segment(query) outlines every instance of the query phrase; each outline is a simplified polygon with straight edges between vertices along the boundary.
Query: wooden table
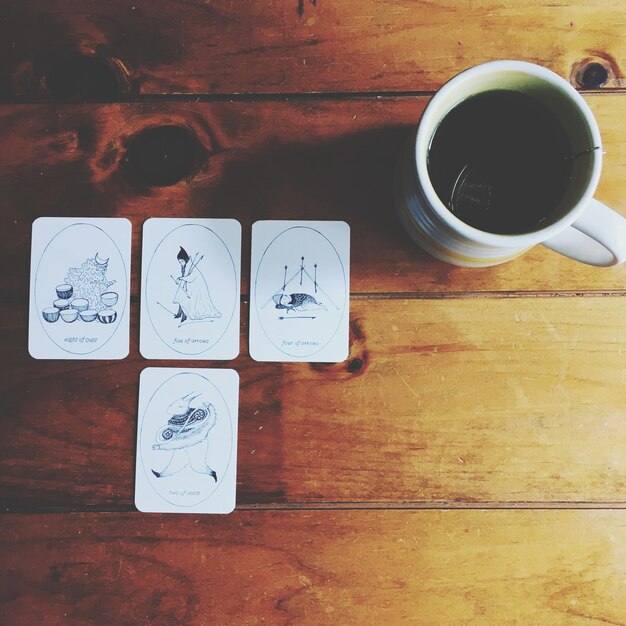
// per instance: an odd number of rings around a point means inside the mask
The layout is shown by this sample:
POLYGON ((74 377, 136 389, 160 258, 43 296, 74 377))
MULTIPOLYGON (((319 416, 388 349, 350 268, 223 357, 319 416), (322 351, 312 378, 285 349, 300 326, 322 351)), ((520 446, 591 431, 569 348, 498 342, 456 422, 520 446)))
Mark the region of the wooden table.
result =
POLYGON ((607 154, 597 198, 626 215, 626 102, 622 68, 626 62, 626 5, 622 0, 590 2, 406 0, 331 3, 326 0, 233 1, 5 0, 0 7, 2 323, 1 552, 1 624, 184 624, 626 624, 626 267, 596 270, 538 247, 509 264, 482 270, 456 268, 431 259, 412 244, 397 223, 392 202, 392 172, 398 150, 435 89, 465 67, 496 58, 526 59, 547 66, 580 87, 598 119, 607 154), (234 217, 244 231, 242 293, 248 295, 250 226, 257 219, 342 219, 352 226, 350 357, 340 364, 254 363, 247 355, 247 295, 242 301, 242 354, 233 362, 189 362, 190 366, 234 367, 241 375, 237 511, 228 516, 144 515, 132 506, 139 371, 149 365, 179 365, 175 362, 146 362, 138 353, 140 226, 150 216, 234 217), (131 354, 115 362, 35 361, 26 353, 31 223, 37 216, 125 216, 133 222, 131 354))

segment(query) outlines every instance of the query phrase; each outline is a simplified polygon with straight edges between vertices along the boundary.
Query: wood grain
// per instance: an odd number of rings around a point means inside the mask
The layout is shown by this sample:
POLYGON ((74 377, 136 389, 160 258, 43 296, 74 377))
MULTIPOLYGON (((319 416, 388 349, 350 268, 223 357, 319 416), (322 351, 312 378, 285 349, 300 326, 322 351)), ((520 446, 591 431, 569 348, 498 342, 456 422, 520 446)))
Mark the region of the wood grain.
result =
POLYGON ((239 512, 227 517, 118 514, 3 516, 0 537, 4 564, 0 600, 5 622, 16 626, 120 623, 165 626, 173 624, 336 624, 504 625, 581 626, 626 625, 626 592, 624 566, 626 555, 626 511, 341 511, 273 512, 239 512))
POLYGON ((625 216, 626 144, 623 137, 626 5, 618 0, 558 3, 542 0, 477 2, 389 0, 334 4, 321 0, 239 3, 223 0, 107 0, 8 0, 0 10, 0 102, 0 163, 3 287, 0 293, 0 342, 2 346, 0 468, 0 622, 11 626, 109 624, 275 624, 626 625, 626 465, 623 460, 626 441, 626 266, 607 270, 586 267, 538 247, 512 263, 479 271, 457 268, 435 261, 414 247, 395 219, 391 185, 396 157, 433 91, 464 68, 495 58, 525 59, 548 66, 583 91, 599 122, 607 155, 597 197, 625 216), (231 362, 185 362, 188 366, 236 367, 241 377, 237 510, 230 516, 145 515, 132 512, 139 372, 148 365, 181 366, 181 362, 147 362, 138 355, 140 225, 151 217, 236 217, 244 226, 242 294, 249 292, 249 226, 258 219, 342 219, 352 228, 350 356, 343 364, 254 363, 247 355, 247 302, 242 303, 242 355, 231 362), (129 217, 133 225, 131 357, 115 362, 35 361, 26 354, 31 224, 41 215, 129 217))
MULTIPOLYGON (((188 366, 236 367, 241 379, 238 466, 238 503, 407 502, 445 504, 480 502, 625 502, 626 474, 623 451, 626 440, 626 299, 622 297, 545 299, 355 300, 351 302, 351 347, 349 360, 339 364, 258 363, 248 359, 245 324, 242 334, 242 355, 233 362, 188 362, 188 366)), ((139 371, 152 364, 138 357, 134 338, 130 358, 119 362, 37 362, 26 355, 25 314, 10 316, 5 308, 2 319, 16 319, 15 325, 4 327, 1 338, 13 365, 0 380, 1 399, 11 436, 0 438, 3 507, 8 510, 83 509, 87 507, 130 507, 133 501, 134 461, 139 371)))
POLYGON ((577 76, 581 65, 593 59, 607 66, 607 87, 621 88, 626 45, 623 35, 626 25, 626 6, 618 0, 602 0, 592 4, 578 0, 564 4, 537 0, 521 3, 516 0, 459 3, 452 0, 438 0, 416 4, 408 0, 365 0, 358 3, 336 3, 289 0, 267 3, 234 3, 227 0, 171 0, 155 3, 144 1, 51 0, 44 5, 36 0, 20 0, 5 7, 0 33, 4 48, 0 68, 0 95, 118 97, 122 94, 221 93, 269 93, 433 90, 464 68, 493 59, 525 59, 545 65, 565 77, 577 76), (100 60, 95 65, 81 63, 79 58, 100 60))
MULTIPOLYGON (((392 181, 397 154, 421 114, 428 98, 373 98, 240 102, 85 105, 7 105, 0 107, 0 137, 5 147, 0 163, 1 207, 7 229, 1 254, 5 265, 14 269, 6 278, 6 288, 20 300, 27 299, 30 230, 32 221, 40 215, 125 216, 133 221, 133 293, 137 295, 141 224, 149 217, 234 217, 243 223, 243 294, 248 290, 250 224, 258 219, 341 219, 351 224, 351 288, 353 292, 444 293, 539 291, 622 291, 626 283, 626 266, 610 269, 594 268, 571 261, 539 246, 517 260, 497 267, 477 270, 456 267, 433 260, 415 246, 401 228, 393 208, 392 181), (188 131, 190 149, 176 152, 180 157, 173 171, 190 171, 179 183, 168 186, 149 185, 128 166, 127 154, 146 130, 174 125, 188 131), (197 156, 196 163, 186 163, 190 153, 197 156)), ((622 133, 626 96, 612 94, 587 97, 602 129, 606 158, 597 197, 626 216, 623 185, 626 178, 626 147, 622 133)), ((164 143, 165 153, 176 148, 164 143)))

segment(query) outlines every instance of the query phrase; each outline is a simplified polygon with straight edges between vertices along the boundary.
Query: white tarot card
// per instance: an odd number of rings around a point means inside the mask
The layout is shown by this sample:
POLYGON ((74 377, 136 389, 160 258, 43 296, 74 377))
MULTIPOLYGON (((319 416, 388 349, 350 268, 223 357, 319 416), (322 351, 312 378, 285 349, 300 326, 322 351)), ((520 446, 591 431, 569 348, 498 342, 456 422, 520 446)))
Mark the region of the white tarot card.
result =
POLYGON ((250 356, 258 361, 340 362, 347 358, 349 349, 349 266, 350 230, 347 223, 339 221, 257 221, 252 228, 251 279, 250 291, 250 356))
POLYGON ((147 359, 232 359, 239 355, 240 333, 240 299, 241 225, 235 219, 202 219, 150 218, 143 225, 140 333, 140 352, 147 359))
POLYGON ((213 369, 145 368, 140 375, 135 494, 135 506, 143 512, 210 513, 230 513, 235 509, 236 497, 238 402, 239 376, 233 369, 213 369))
POLYGON ((31 356, 38 359, 124 359, 129 352, 131 222, 124 218, 86 218, 42 217, 33 221, 32 232, 28 347, 31 356))

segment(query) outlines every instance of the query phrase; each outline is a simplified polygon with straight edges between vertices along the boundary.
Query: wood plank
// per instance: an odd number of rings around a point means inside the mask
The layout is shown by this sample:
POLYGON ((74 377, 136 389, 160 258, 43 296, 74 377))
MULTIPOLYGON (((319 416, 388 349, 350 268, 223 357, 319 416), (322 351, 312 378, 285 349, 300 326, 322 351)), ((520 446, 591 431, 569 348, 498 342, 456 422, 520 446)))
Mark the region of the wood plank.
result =
MULTIPOLYGON (((243 293, 248 289, 250 223, 258 219, 342 219, 352 228, 352 263, 351 282, 352 292, 474 292, 622 290, 626 284, 626 265, 613 269, 591 268, 562 257, 539 246, 517 260, 501 266, 479 270, 453 267, 430 258, 411 242, 400 226, 393 207, 392 182, 395 159, 412 126, 418 122, 427 98, 335 99, 252 102, 41 106, 0 106, 0 137, 5 147, 0 163, 1 209, 6 221, 2 239, 2 254, 5 266, 12 268, 5 287, 19 299, 27 299, 30 227, 33 219, 42 215, 125 216, 134 222, 133 269, 139 268, 140 233, 142 221, 152 216, 229 216, 241 220, 244 232, 243 293), (154 175, 169 176, 189 167, 189 175, 173 186, 149 186, 137 173, 147 161, 137 158, 134 170, 128 164, 128 149, 146 129, 174 125, 191 131, 190 145, 177 149, 168 138, 162 143, 175 165, 172 171, 150 170, 154 175)), ((606 152, 605 165, 597 197, 626 216, 624 185, 626 178, 626 148, 622 130, 626 107, 626 96, 608 95, 587 97, 602 130, 606 152)), ((137 294, 138 279, 135 272, 132 293, 137 294)))
MULTIPOLYGON (((241 357, 232 362, 189 362, 189 366, 235 367, 241 376, 238 478, 238 503, 419 502, 626 502, 626 464, 622 459, 626 438, 626 298, 573 298, 410 300, 356 300, 351 302, 351 347, 349 360, 339 364, 256 363, 248 358, 244 323, 241 357)), ((10 436, 0 438, 1 498, 5 510, 48 510, 52 508, 125 507, 132 506, 139 371, 149 365, 181 366, 179 362, 147 362, 138 356, 134 326, 131 358, 116 362, 37 362, 26 355, 25 310, 4 309, 1 340, 13 365, 4 369, 0 391, 10 436)))
POLYGON ((3 581, 0 599, 5 622, 15 626, 30 625, 118 623, 162 625, 181 624, 347 624, 409 624, 500 625, 529 624, 583 626, 626 623, 626 588, 624 578, 626 511, 388 511, 237 512, 227 517, 123 514, 43 515, 5 515, 0 518, 3 581))
POLYGON ((608 69, 608 87, 622 87, 622 62, 626 55, 626 8, 621 0, 602 0, 593 4, 577 0, 565 4, 546 1, 485 0, 478 3, 437 0, 416 4, 408 0, 392 0, 334 4, 310 0, 234 3, 228 0, 198 1, 172 0, 156 3, 144 1, 51 0, 44 5, 36 0, 20 0, 5 8, 0 26, 0 41, 5 42, 0 68, 2 95, 88 95, 116 97, 120 93, 271 93, 434 90, 459 71, 481 62, 501 58, 526 59, 545 65, 567 78, 587 59, 597 60, 608 69))

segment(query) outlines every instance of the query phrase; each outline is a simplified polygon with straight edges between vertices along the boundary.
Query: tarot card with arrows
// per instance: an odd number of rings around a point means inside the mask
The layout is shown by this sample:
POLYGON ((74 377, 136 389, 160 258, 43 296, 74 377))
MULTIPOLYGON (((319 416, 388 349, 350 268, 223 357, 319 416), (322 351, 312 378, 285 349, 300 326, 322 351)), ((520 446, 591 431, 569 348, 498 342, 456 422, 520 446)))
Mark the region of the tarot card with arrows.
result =
POLYGON ((135 502, 138 509, 144 512, 230 513, 235 507, 239 377, 232 369, 200 369, 146 368, 141 374, 140 379, 135 502))
POLYGON ((140 350, 144 357, 154 359, 233 359, 239 352, 241 225, 234 219, 198 219, 150 218, 143 226, 140 350))
POLYGON ((252 227, 252 256, 250 310, 250 355, 257 361, 284 361, 339 362, 348 356, 349 292, 349 227, 345 222, 301 221, 258 221, 252 227))

